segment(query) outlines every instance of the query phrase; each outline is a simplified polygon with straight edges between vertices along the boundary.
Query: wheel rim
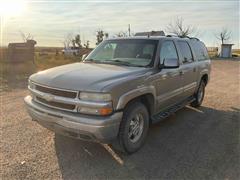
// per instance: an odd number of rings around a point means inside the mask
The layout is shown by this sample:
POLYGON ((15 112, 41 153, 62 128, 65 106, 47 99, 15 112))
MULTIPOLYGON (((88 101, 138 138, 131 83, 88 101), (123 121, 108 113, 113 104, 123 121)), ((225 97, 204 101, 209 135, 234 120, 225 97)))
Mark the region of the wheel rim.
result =
POLYGON ((204 90, 203 86, 201 85, 198 92, 198 102, 201 102, 203 100, 204 90))
POLYGON ((130 142, 134 143, 138 141, 140 138, 143 132, 144 122, 143 115, 140 113, 138 113, 131 119, 129 128, 128 137, 130 141, 130 142))

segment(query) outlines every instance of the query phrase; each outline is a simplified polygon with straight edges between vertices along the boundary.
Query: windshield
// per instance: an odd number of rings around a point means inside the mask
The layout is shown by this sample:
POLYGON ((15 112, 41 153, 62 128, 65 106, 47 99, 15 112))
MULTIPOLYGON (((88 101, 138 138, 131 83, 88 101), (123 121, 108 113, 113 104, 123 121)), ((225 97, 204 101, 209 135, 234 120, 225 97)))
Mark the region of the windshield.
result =
POLYGON ((157 46, 158 41, 156 40, 148 40, 150 39, 144 40, 127 39, 123 39, 121 40, 108 40, 103 42, 86 58, 84 62, 92 62, 99 63, 114 64, 118 65, 135 66, 145 67, 151 65, 151 63, 155 57, 157 46))

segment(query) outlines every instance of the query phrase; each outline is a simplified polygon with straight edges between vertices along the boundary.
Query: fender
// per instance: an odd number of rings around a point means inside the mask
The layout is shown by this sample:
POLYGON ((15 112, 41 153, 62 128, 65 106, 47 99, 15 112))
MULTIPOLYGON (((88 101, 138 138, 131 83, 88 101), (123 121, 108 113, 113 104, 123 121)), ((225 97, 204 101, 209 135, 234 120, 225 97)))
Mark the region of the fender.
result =
POLYGON ((196 92, 200 83, 201 79, 204 75, 207 75, 208 77, 208 83, 210 80, 211 64, 211 61, 209 60, 208 60, 203 63, 205 64, 200 64, 200 69, 197 81, 197 86, 195 92, 196 92))
POLYGON ((120 110, 124 108, 127 104, 129 101, 142 95, 148 94, 152 94, 155 100, 156 98, 156 90, 154 86, 139 86, 141 87, 137 87, 137 88, 130 91, 120 96, 120 97, 117 104, 116 109, 116 110, 120 110))

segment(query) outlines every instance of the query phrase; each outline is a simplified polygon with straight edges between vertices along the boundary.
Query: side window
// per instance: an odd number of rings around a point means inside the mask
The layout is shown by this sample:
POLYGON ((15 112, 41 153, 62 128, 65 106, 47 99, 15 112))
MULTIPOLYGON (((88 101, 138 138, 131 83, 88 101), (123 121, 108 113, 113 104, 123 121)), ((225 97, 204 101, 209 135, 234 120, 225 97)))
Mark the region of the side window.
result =
POLYGON ((160 63, 163 64, 164 59, 178 59, 178 57, 176 49, 174 44, 173 41, 166 41, 164 42, 163 42, 160 53, 160 63))
POLYGON ((184 41, 180 41, 178 42, 179 46, 183 59, 183 63, 188 63, 193 62, 193 58, 192 53, 190 47, 188 43, 184 41))
POLYGON ((196 58, 200 61, 206 60, 209 59, 208 53, 206 48, 204 44, 201 42, 197 42, 193 43, 193 45, 194 51, 196 55, 196 58))

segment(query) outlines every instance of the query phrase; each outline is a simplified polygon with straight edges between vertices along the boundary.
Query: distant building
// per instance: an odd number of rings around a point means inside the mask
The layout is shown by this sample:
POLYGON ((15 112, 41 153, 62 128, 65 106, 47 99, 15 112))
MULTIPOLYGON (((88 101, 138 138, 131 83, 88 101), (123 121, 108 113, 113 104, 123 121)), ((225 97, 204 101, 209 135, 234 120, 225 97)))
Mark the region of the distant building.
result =
POLYGON ((63 54, 67 56, 77 56, 79 53, 79 48, 77 47, 70 47, 68 48, 64 48, 62 51, 63 54))
POLYGON ((219 48, 217 47, 207 47, 207 50, 210 57, 217 57, 219 54, 219 48))
POLYGON ((165 36, 165 35, 164 31, 151 31, 149 32, 139 32, 134 35, 136 36, 165 36))
POLYGON ((232 57, 232 46, 235 44, 222 44, 221 47, 221 53, 220 54, 222 58, 228 58, 232 57))
POLYGON ((67 56, 82 56, 86 54, 89 54, 92 50, 92 48, 79 48, 81 49, 77 48, 64 48, 62 51, 63 54, 67 56))
POLYGON ((36 41, 32 40, 27 40, 27 42, 23 43, 9 43, 8 47, 8 51, 9 61, 12 62, 21 62, 30 61, 34 61, 34 46, 36 45, 36 41))
POLYGON ((218 47, 207 47, 207 50, 210 51, 218 52, 218 47))

